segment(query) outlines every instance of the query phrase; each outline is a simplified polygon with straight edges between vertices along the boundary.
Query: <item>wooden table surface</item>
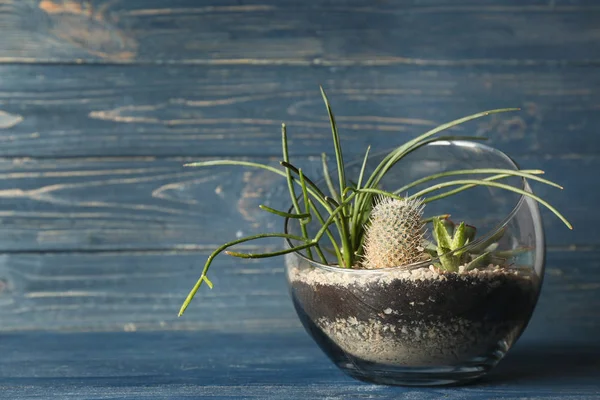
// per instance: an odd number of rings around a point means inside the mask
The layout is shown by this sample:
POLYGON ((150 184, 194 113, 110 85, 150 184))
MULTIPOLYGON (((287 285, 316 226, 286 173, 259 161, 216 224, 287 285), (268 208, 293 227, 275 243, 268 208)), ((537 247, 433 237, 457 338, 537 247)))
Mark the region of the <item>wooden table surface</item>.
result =
MULTIPOLYGON (((418 0, 388 1, 328 0, 301 1, 173 0, 0 0, 0 399, 157 399, 162 398, 351 399, 496 399, 600 399, 600 243, 599 185, 600 157, 600 2, 593 0, 418 0), (564 192, 536 186, 534 190, 564 212, 576 228, 571 233, 548 212, 543 212, 548 242, 547 275, 538 308, 523 338, 495 371, 477 384, 455 388, 395 388, 358 383, 338 372, 302 330, 286 292, 282 260, 243 261, 221 256, 211 269, 215 290, 203 290, 184 317, 176 318, 178 308, 213 247, 237 236, 280 229, 281 222, 256 207, 262 203, 278 208, 286 206, 286 184, 265 172, 232 168, 184 169, 182 163, 216 157, 229 157, 277 164, 280 156, 280 123, 287 122, 295 162, 312 175, 318 175, 320 152, 333 153, 326 115, 317 85, 325 85, 337 115, 347 159, 359 157, 368 144, 383 151, 438 124, 489 108, 521 106, 520 113, 490 117, 464 126, 457 132, 491 137, 490 143, 513 156, 523 168, 540 168, 565 186, 564 192)), ((247 251, 278 247, 278 241, 245 245, 247 251)))

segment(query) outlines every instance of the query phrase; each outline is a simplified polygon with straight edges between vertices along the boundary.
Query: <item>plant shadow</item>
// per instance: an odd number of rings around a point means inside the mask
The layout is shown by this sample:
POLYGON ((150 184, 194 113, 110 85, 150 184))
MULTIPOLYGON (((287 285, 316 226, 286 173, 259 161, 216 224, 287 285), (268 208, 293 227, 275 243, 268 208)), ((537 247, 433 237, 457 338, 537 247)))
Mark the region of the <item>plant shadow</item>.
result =
POLYGON ((569 380, 573 383, 598 382, 600 375, 600 343, 594 344, 580 344, 573 343, 564 345, 550 344, 546 345, 538 344, 532 344, 515 347, 497 367, 487 376, 479 382, 489 384, 498 384, 507 382, 548 383, 558 380, 569 380))

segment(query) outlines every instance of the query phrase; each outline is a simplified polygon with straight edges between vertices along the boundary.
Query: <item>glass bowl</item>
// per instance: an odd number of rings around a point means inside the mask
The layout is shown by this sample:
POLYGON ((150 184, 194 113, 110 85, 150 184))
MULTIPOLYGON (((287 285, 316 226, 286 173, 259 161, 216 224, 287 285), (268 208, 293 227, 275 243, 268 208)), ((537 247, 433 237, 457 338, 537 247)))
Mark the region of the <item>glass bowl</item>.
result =
MULTIPOLYGON (((531 316, 540 291, 544 269, 545 243, 542 223, 537 203, 528 197, 494 187, 475 187, 453 196, 430 203, 425 208, 425 217, 442 214, 451 214, 451 219, 478 227, 475 239, 460 251, 480 252, 489 251, 494 261, 469 271, 444 272, 435 267, 437 259, 412 265, 381 269, 346 269, 309 260, 304 252, 288 253, 285 259, 287 280, 295 309, 305 329, 329 358, 345 373, 359 380, 390 385, 438 385, 464 383, 480 377, 488 372, 502 359, 524 330, 531 316)), ((459 141, 431 143, 406 156, 389 171, 382 183, 382 189, 391 191, 427 175, 456 169, 487 168, 518 169, 517 165, 505 154, 491 147, 478 143, 459 141)), ((520 177, 511 177, 502 181, 530 192, 529 184, 520 177)), ((287 219, 285 225, 286 233, 300 234, 299 220, 287 219)), ((346 168, 347 176, 356 176, 361 165, 351 164, 346 168)), ((385 154, 371 156, 368 167, 371 171, 385 154)), ((308 230, 315 232, 320 227, 314 223, 308 230)), ((292 240, 287 240, 287 246, 299 245, 292 240)), ((327 251, 327 242, 322 245, 327 251)))

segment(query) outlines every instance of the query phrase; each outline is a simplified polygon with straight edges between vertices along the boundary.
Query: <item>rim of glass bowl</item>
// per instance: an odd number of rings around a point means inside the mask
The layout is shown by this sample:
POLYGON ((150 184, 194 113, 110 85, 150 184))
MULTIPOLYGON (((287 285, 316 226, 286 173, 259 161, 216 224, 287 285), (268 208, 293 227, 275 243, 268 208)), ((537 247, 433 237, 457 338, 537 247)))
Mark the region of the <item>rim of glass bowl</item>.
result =
MULTIPOLYGON (((329 265, 310 259, 297 250, 292 253, 308 262, 314 266, 330 271, 350 273, 368 273, 387 272, 400 269, 404 270, 421 268, 430 265, 440 259, 441 255, 433 259, 406 265, 392 267, 372 269, 346 268, 342 268, 335 264, 329 265)), ((448 253, 444 254, 444 256, 464 251, 477 246, 490 238, 506 226, 511 221, 522 205, 526 200, 526 196, 520 195, 518 200, 513 208, 501 222, 496 227, 472 242, 460 248, 448 253)), ((517 163, 505 153, 493 147, 477 142, 458 140, 440 140, 423 146, 446 146, 477 147, 496 154, 505 160, 514 170, 519 170, 517 163)), ((526 183, 525 178, 520 178, 521 184, 520 189, 528 191, 531 191, 526 183)), ((290 218, 286 217, 284 221, 284 233, 289 234, 288 229, 290 218)), ((387 154, 388 150, 372 154, 370 158, 387 154)), ((295 247, 289 238, 285 238, 286 245, 290 248, 295 247)), ((362 162, 362 160, 356 160, 347 164, 347 166, 352 166, 362 162)), ((293 206, 291 206, 288 212, 293 214, 293 206)), ((297 198, 301 200, 301 195, 297 198)))

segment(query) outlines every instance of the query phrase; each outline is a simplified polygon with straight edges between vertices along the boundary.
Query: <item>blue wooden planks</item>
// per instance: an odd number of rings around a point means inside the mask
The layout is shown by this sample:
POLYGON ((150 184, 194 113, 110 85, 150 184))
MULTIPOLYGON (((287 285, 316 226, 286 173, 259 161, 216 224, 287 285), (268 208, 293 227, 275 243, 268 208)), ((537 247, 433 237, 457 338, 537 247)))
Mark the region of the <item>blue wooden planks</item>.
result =
MULTIPOLYGON (((224 255, 216 259, 209 273, 215 285, 213 290, 203 287, 182 319, 176 316, 183 299, 198 277, 208 252, 124 252, 4 255, 0 259, 0 276, 2 284, 0 292, 0 332, 40 330, 51 331, 113 331, 184 330, 261 333, 268 332, 290 332, 300 327, 287 292, 282 258, 243 261, 224 255)), ((528 332, 541 340, 552 338, 579 340, 589 343, 600 336, 600 252, 581 251, 549 251, 547 259, 547 272, 538 308, 528 332)))
MULTIPOLYGON (((386 2, 355 0, 276 1, 156 0, 105 1, 22 0, 0 6, 0 307, 0 399, 326 398, 413 399, 583 399, 600 398, 600 235, 597 231, 599 122, 600 8, 596 0, 442 0, 386 2), (491 137, 490 143, 514 156, 523 168, 541 168, 566 188, 560 193, 541 186, 534 189, 568 216, 577 230, 569 233, 551 214, 544 212, 549 247, 546 282, 533 320, 516 348, 488 378, 468 387, 431 389, 392 388, 358 383, 340 373, 301 330, 287 294, 281 259, 246 261, 220 256, 211 270, 215 290, 203 290, 182 319, 175 317, 179 304, 197 277, 201 263, 215 245, 243 234, 279 230, 281 222, 257 210, 261 202, 282 209, 288 204, 285 185, 268 174, 230 169, 185 170, 180 164, 197 159, 237 157, 276 165, 280 156, 279 123, 288 123, 294 160, 312 177, 319 175, 319 152, 332 153, 328 124, 317 85, 325 85, 337 115, 347 160, 361 156, 367 144, 385 150, 443 122, 485 109, 518 106, 522 112, 476 121, 455 133, 491 137)), ((245 246, 252 251, 281 245, 276 241, 245 246)))
POLYGON ((515 155, 560 156, 597 155, 600 143, 597 135, 590 134, 600 122, 596 107, 600 102, 600 79, 594 67, 570 66, 481 67, 457 68, 418 65, 366 67, 196 66, 99 66, 0 65, 0 73, 4 78, 0 100, 0 109, 6 113, 0 121, 4 136, 0 152, 2 157, 127 157, 280 156, 280 126, 283 121, 288 127, 292 156, 319 155, 322 151, 333 154, 326 111, 319 93, 319 83, 327 89, 337 120, 344 150, 358 159, 369 144, 375 149, 386 149, 404 142, 440 124, 487 109, 521 106, 522 111, 483 118, 452 131, 457 134, 489 137, 489 143, 515 155))
POLYGON ((102 399, 215 398, 303 399, 308 398, 346 399, 351 398, 387 399, 398 398, 422 399, 439 398, 466 399, 511 398, 549 399, 591 399, 600 396, 598 377, 600 373, 599 344, 566 343, 534 340, 524 337, 521 342, 496 370, 477 383, 459 388, 405 388, 378 386, 357 382, 345 376, 330 363, 305 333, 297 330, 288 334, 274 332, 259 334, 228 334, 212 332, 112 333, 25 333, 0 336, 0 398, 21 399, 40 397, 50 399, 91 398, 102 399))
MULTIPOLYGON (((197 159, 114 158, 27 159, 18 163, 0 159, 0 202, 2 221, 0 225, 0 251, 9 252, 44 251, 168 251, 182 249, 211 249, 240 235, 247 235, 267 231, 281 231, 283 221, 259 209, 261 203, 281 210, 290 206, 285 179, 266 171, 236 167, 182 168, 183 162, 197 159)), ((598 223, 599 214, 588 212, 598 204, 595 189, 586 183, 595 181, 600 162, 596 156, 555 157, 533 154, 514 156, 523 168, 540 168, 547 171, 546 177, 566 186, 564 191, 542 185, 534 186, 536 192, 564 213, 577 229, 570 231, 553 215, 542 208, 549 246, 565 247, 570 245, 585 246, 598 244, 598 235, 593 226, 598 223)), ((322 176, 319 157, 295 156, 294 161, 308 176, 317 180, 322 176)), ((278 166, 278 158, 261 156, 244 159, 278 166)), ((249 243, 254 246, 281 245, 279 240, 249 243)))
POLYGON ((600 57, 597 41, 598 4, 592 0, 519 1, 515 0, 446 0, 387 2, 366 2, 361 0, 263 1, 208 0, 199 2, 192 0, 134 0, 112 3, 100 0, 82 1, 46 1, 28 1, 19 6, 5 7, 0 15, 6 35, 0 42, 0 52, 5 62, 61 62, 134 64, 139 63, 167 63, 225 65, 328 65, 332 66, 361 65, 369 66, 398 65, 484 66, 577 63, 586 64, 597 63, 600 57))

